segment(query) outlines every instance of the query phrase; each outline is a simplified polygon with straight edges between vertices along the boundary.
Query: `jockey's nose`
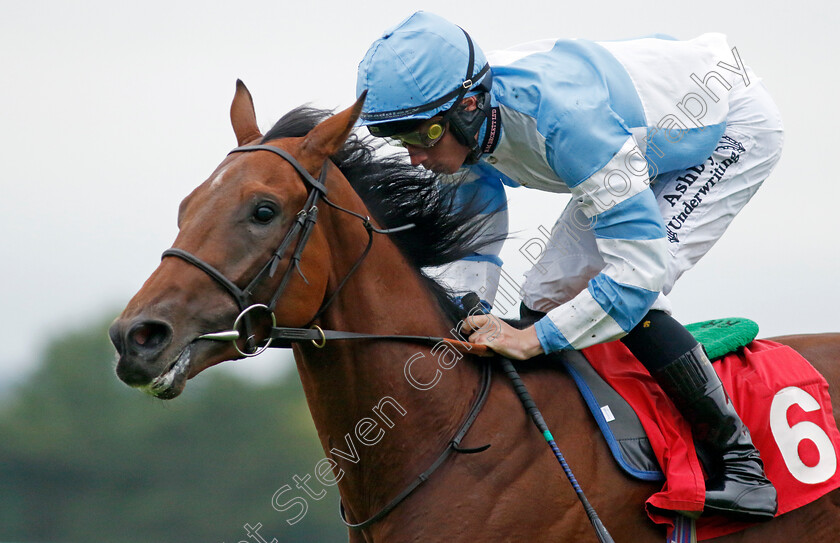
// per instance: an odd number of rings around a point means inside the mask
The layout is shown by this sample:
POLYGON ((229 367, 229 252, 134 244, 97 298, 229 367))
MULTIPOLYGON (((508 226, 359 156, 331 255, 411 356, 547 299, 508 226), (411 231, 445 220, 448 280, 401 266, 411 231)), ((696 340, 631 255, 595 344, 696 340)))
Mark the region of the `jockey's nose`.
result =
POLYGON ((424 148, 416 146, 410 145, 404 145, 409 155, 412 166, 419 166, 428 158, 428 154, 424 148))

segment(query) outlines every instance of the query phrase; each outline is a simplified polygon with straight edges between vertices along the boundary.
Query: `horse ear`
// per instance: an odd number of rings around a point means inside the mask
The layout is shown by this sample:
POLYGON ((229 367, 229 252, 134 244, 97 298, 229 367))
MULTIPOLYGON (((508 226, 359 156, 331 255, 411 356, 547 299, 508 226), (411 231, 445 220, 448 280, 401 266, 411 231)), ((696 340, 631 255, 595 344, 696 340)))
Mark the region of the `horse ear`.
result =
POLYGON ((302 161, 309 171, 317 171, 326 159, 341 149, 352 131, 355 123, 361 113, 367 91, 364 91, 351 107, 323 121, 307 134, 302 144, 302 161))
POLYGON ((262 137, 257 125, 253 101, 250 93, 245 85, 241 80, 237 79, 235 96, 232 103, 230 112, 232 125, 237 139, 238 145, 241 146, 254 140, 262 137))

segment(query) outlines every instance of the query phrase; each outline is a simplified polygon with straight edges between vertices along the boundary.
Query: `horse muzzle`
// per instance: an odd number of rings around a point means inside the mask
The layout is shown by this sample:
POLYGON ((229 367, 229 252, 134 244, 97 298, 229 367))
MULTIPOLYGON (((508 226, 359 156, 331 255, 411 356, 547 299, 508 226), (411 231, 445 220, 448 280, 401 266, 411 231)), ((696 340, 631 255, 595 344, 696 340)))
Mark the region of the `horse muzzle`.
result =
POLYGON ((173 348, 174 331, 171 325, 164 321, 158 320, 135 319, 129 320, 117 319, 109 329, 109 335, 119 355, 116 371, 118 378, 130 386, 141 389, 158 398, 167 399, 176 397, 183 389, 190 372, 190 360, 194 349, 190 342, 180 350, 173 348))

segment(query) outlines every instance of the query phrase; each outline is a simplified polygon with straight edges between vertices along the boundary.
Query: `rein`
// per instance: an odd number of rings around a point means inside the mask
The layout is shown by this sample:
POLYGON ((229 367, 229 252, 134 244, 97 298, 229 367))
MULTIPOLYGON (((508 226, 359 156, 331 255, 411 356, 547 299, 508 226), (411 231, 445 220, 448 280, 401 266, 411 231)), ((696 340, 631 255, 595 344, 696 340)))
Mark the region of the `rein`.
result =
POLYGON ((483 452, 489 448, 490 444, 475 448, 460 448, 460 443, 467 433, 480 412, 489 394, 492 372, 489 364, 484 364, 482 368, 481 387, 469 413, 453 438, 448 443, 447 447, 433 463, 400 493, 387 504, 378 512, 363 522, 357 523, 352 523, 347 520, 346 512, 342 502, 340 500, 340 517, 347 527, 356 530, 361 530, 371 525, 384 517, 393 510, 417 488, 431 476, 453 452, 464 454, 473 454, 483 452))
MULTIPOLYGON (((316 325, 306 328, 277 327, 273 311, 294 270, 306 281, 299 265, 302 253, 317 220, 319 199, 328 205, 362 220, 369 237, 366 247, 330 297, 323 303, 310 323, 316 320, 335 299, 342 288, 368 255, 372 245, 374 233, 388 234, 415 227, 411 224, 389 229, 378 229, 371 224, 370 218, 341 207, 328 199, 325 183, 328 161, 324 161, 318 181, 288 153, 280 148, 266 145, 236 147, 230 153, 262 151, 272 152, 289 162, 312 189, 304 206, 298 213, 295 221, 267 262, 245 288, 241 289, 219 270, 184 249, 171 248, 163 252, 162 257, 177 257, 199 268, 219 284, 234 298, 241 312, 235 320, 231 330, 205 334, 196 338, 219 341, 230 341, 241 355, 248 357, 256 356, 271 346, 288 348, 294 342, 311 341, 317 348, 323 348, 328 340, 363 340, 380 339, 406 341, 432 345, 444 342, 463 353, 485 354, 489 351, 488 347, 440 337, 424 336, 368 334, 322 329, 316 325), (296 237, 297 244, 279 284, 268 304, 254 303, 253 293, 263 280, 273 277, 281 261, 296 237), (265 345, 257 346, 247 316, 254 310, 263 310, 271 315, 272 327, 265 345), (236 342, 241 336, 239 329, 240 323, 245 323, 246 351, 241 350, 236 342)), ((489 394, 491 379, 490 365, 485 364, 482 371, 481 388, 468 415, 441 455, 420 475, 381 510, 365 521, 357 524, 349 523, 341 504, 341 518, 349 528, 360 530, 383 518, 425 481, 454 452, 465 454, 480 453, 491 445, 470 449, 460 448, 460 443, 477 417, 489 394)))
MULTIPOLYGON (((463 353, 487 354, 491 351, 488 347, 440 337, 423 336, 367 334, 346 331, 324 330, 312 323, 327 309, 350 278, 366 258, 372 246, 375 233, 388 234, 414 227, 412 223, 390 229, 378 229, 372 225, 369 216, 364 216, 333 203, 327 197, 326 178, 329 159, 324 160, 318 181, 289 153, 279 148, 267 145, 238 146, 231 153, 262 151, 272 152, 287 161, 311 188, 304 206, 298 213, 294 222, 271 257, 243 290, 220 271, 186 250, 172 247, 163 252, 162 257, 177 257, 202 270, 220 285, 234 298, 240 310, 231 330, 200 335, 197 339, 229 341, 242 356, 251 357, 258 355, 277 342, 277 347, 290 347, 294 342, 310 341, 318 348, 323 348, 328 340, 394 340, 433 345, 444 342, 463 353), (321 306, 306 328, 277 327, 274 309, 295 270, 308 283, 300 267, 301 256, 317 221, 319 200, 336 209, 361 219, 368 235, 368 244, 330 296, 321 306), (281 261, 296 238, 297 243, 279 284, 268 304, 254 303, 253 294, 262 281, 275 275, 281 261), (258 346, 248 316, 253 310, 264 310, 271 316, 272 328, 264 345, 258 346), (244 352, 238 345, 240 323, 244 324, 246 343, 244 352)), ((351 529, 362 530, 386 516, 434 473, 452 453, 473 454, 485 451, 490 445, 468 449, 460 449, 460 444, 480 412, 489 394, 492 372, 489 364, 483 364, 480 390, 466 418, 446 448, 428 468, 377 513, 361 523, 350 523, 340 501, 341 520, 351 529)), ((551 447, 578 495, 602 543, 612 543, 612 540, 592 507, 584 495, 521 380, 509 360, 502 359, 504 371, 512 380, 518 396, 551 447)))

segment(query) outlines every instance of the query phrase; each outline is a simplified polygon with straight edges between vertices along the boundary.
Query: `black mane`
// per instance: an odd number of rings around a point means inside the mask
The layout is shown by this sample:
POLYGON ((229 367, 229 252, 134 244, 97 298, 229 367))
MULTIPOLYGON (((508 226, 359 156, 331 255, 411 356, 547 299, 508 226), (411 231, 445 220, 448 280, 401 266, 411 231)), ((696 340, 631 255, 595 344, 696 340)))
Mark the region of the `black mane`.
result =
MULTIPOLYGON (((410 165, 400 156, 378 156, 371 137, 361 137, 353 133, 342 149, 331 158, 365 203, 373 217, 387 229, 411 223, 416 227, 389 235, 408 260, 421 274, 447 316, 454 322, 466 316, 463 310, 452 302, 450 291, 424 273, 423 268, 443 265, 473 254, 483 246, 499 240, 479 235, 486 229, 491 211, 473 202, 455 204, 454 194, 459 184, 450 182, 441 183, 438 175, 410 165)), ((262 142, 287 137, 301 137, 330 115, 331 111, 301 106, 282 116, 263 138, 262 142)))

